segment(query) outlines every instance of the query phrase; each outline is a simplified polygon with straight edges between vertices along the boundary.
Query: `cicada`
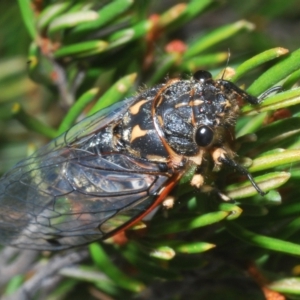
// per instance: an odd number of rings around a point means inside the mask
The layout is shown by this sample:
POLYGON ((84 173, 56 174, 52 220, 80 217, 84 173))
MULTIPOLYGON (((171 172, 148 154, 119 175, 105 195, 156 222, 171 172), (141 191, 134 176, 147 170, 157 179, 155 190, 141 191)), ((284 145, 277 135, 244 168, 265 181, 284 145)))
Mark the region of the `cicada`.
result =
POLYGON ((254 187, 260 194, 264 194, 247 171, 234 160, 235 156, 233 149, 235 123, 240 111, 238 103, 241 98, 255 106, 274 89, 270 89, 259 98, 250 95, 229 81, 223 79, 213 80, 209 72, 200 70, 189 79, 173 78, 164 83, 142 91, 137 95, 115 104, 83 120, 28 158, 20 162, 0 179, 0 243, 23 248, 42 250, 59 250, 86 244, 99 239, 104 239, 128 228, 143 218, 164 200, 181 178, 192 166, 201 167, 204 160, 211 160, 216 166, 228 165, 248 176, 254 187))

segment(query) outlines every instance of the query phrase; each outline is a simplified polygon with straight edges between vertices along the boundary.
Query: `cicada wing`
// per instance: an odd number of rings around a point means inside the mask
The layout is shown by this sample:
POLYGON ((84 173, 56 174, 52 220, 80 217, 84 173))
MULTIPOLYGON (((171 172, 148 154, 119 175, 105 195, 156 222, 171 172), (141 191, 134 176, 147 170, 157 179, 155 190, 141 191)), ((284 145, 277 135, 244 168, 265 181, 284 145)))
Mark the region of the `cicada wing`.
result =
POLYGON ((151 204, 156 194, 166 181, 167 177, 160 173, 156 164, 152 164, 131 158, 125 154, 111 153, 104 156, 96 152, 88 150, 92 140, 99 130, 116 122, 120 119, 134 98, 116 104, 82 121, 28 158, 20 162, 0 179, 0 243, 27 248, 45 250, 55 250, 67 248, 87 243, 100 238, 137 215, 151 204))
POLYGON ((85 118, 81 121, 76 124, 64 133, 40 149, 31 156, 33 158, 45 155, 46 154, 65 147, 75 147, 80 148, 80 145, 84 144, 100 130, 110 125, 111 124, 119 121, 128 108, 136 99, 135 97, 131 97, 116 103, 108 107, 103 109, 96 113, 90 116, 85 118))
POLYGON ((42 156, 27 159, 10 171, 0 182, 0 233, 0 242, 5 244, 32 249, 51 250, 63 249, 87 243, 100 238, 127 222, 130 218, 134 218, 147 208, 154 200, 158 192, 165 183, 169 177, 160 174, 155 164, 139 162, 125 155, 116 153, 105 156, 101 156, 70 148, 63 148, 42 156))

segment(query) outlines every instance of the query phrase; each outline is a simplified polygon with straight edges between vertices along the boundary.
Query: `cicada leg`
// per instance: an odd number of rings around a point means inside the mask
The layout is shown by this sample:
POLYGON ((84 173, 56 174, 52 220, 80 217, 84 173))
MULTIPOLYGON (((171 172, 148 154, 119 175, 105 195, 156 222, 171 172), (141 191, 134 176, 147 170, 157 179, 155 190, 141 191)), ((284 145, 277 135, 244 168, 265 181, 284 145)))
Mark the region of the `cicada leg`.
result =
POLYGON ((276 86, 272 87, 264 92, 263 94, 258 97, 253 96, 241 89, 233 83, 229 81, 224 80, 223 79, 222 84, 229 92, 230 90, 232 91, 239 95, 240 97, 249 103, 253 105, 255 105, 259 104, 268 96, 273 93, 276 93, 282 90, 282 87, 280 86, 276 86))

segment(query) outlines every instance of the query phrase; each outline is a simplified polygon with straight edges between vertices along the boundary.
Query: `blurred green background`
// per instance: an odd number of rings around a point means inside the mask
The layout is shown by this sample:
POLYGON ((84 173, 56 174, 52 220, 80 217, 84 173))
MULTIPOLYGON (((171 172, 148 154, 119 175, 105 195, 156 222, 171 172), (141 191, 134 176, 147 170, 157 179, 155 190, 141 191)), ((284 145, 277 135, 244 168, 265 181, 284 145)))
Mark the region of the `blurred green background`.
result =
MULTIPOLYGON (((16 2, 0 0, 0 174, 4 172, 17 162, 85 116, 92 110, 96 110, 137 92, 141 86, 149 86, 174 76, 188 76, 197 69, 208 69, 215 77, 223 70, 230 52, 229 67, 236 68, 251 57, 274 47, 282 47, 292 52, 300 48, 300 6, 297 0, 237 1, 151 1, 147 0, 81 1, 20 0, 16 2), (100 14, 105 10, 107 21, 100 25, 91 26, 93 16, 82 12, 96 11, 100 14), (115 3, 115 15, 107 8, 115 3), (117 82, 123 84, 122 91, 113 85, 117 82)), ((163 230, 154 224, 164 224, 165 220, 162 213, 158 215, 148 237, 140 240, 133 240, 122 248, 117 245, 107 245, 95 244, 90 247, 90 258, 75 267, 76 271, 87 270, 78 275, 67 269, 63 269, 63 275, 51 289, 35 294, 36 299, 158 299, 265 299, 262 290, 269 283, 280 281, 272 288, 287 295, 288 299, 300 299, 299 260, 298 214, 300 210, 298 191, 299 182, 298 157, 293 164, 278 163, 273 169, 279 172, 292 172, 290 183, 281 190, 282 200, 276 193, 264 202, 260 197, 252 197, 248 206, 243 207, 245 215, 238 224, 221 226, 218 221, 224 219, 223 212, 234 211, 239 214, 240 201, 225 207, 227 203, 211 203, 209 196, 201 195, 201 203, 197 202, 198 194, 194 192, 183 197, 177 208, 170 212, 169 223, 180 224, 181 218, 196 217, 201 212, 212 217, 211 225, 194 232, 191 223, 183 222, 188 230, 187 234, 174 233, 155 239, 155 233, 163 230), (170 254, 176 248, 179 254, 171 262, 155 256, 154 249, 159 248, 164 241, 169 248, 161 251, 161 256, 170 254), (284 243, 280 244, 273 240, 259 240, 263 235, 273 236, 284 243), (283 206, 269 205, 271 201, 283 202, 283 206), (181 241, 189 242, 190 248, 181 247, 181 241), (203 253, 212 245, 218 245, 215 250, 203 253), (248 231, 260 232, 254 239, 248 231), (104 274, 108 277, 101 281, 96 277, 104 274), (208 244, 192 244, 204 239, 208 244), (294 243, 283 244, 288 240, 294 243), (269 279, 264 281, 259 276, 269 279)), ((254 68, 236 82, 247 87, 264 72, 277 64, 272 57, 254 68)), ((290 123, 278 124, 280 131, 275 137, 300 129, 298 120, 299 106, 295 105, 288 113, 290 123)), ((250 129, 250 120, 257 121, 249 132, 259 129, 275 115, 270 109, 259 121, 253 117, 240 119, 237 130, 242 131, 246 123, 250 129)), ((15 277, 0 291, 12 294, 25 283, 28 277, 29 270, 15 277)), ((290 138, 262 150, 267 152, 276 148, 298 149, 298 134, 293 133, 290 138)), ((279 83, 289 88, 296 87, 300 76, 295 63, 295 69, 288 72, 290 83, 282 79, 279 83)), ((253 156, 258 155, 273 129, 265 132, 261 131, 261 140, 251 148, 253 156)), ((44 261, 50 262, 54 255, 42 255, 44 261)), ((247 146, 241 149, 241 155, 247 154, 247 146)), ((299 104, 299 94, 295 97, 299 104)))

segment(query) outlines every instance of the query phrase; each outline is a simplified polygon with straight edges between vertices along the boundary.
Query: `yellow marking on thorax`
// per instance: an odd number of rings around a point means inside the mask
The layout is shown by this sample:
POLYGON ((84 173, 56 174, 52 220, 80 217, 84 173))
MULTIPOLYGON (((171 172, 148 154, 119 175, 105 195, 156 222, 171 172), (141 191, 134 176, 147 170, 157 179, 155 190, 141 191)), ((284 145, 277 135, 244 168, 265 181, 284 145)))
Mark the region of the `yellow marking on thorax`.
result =
POLYGON ((147 135, 148 131, 149 130, 142 130, 139 125, 137 125, 133 127, 131 134, 131 138, 130 142, 132 143, 136 138, 142 137, 146 135, 147 135))
POLYGON ((164 124, 163 118, 159 115, 158 114, 157 118, 160 124, 160 126, 163 126, 164 124))
POLYGON ((135 115, 139 112, 142 105, 148 101, 149 100, 144 99, 146 100, 141 100, 139 101, 135 104, 129 108, 130 113, 134 115, 135 115))
POLYGON ((147 155, 147 159, 151 161, 162 162, 167 162, 167 158, 163 156, 153 155, 147 155))
POLYGON ((182 102, 177 104, 176 103, 175 108, 184 107, 182 106, 186 106, 189 104, 182 102))
POLYGON ((182 102, 175 105, 175 108, 177 108, 185 106, 197 106, 202 104, 203 102, 204 104, 204 101, 200 99, 194 99, 190 101, 188 102, 190 103, 182 102))
POLYGON ((204 104, 204 101, 200 99, 195 99, 189 102, 189 106, 197 106, 202 104, 203 102, 204 104))

